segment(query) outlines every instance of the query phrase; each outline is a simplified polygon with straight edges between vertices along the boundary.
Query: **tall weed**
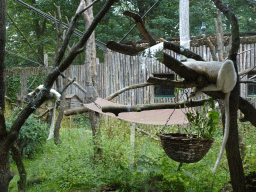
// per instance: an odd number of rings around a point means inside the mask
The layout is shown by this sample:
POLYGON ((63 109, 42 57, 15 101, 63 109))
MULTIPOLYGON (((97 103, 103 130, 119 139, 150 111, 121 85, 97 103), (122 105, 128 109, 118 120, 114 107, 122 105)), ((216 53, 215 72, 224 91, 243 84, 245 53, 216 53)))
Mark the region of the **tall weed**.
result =
MULTIPOLYGON (((53 141, 47 141, 43 151, 36 159, 25 162, 28 173, 28 181, 29 185, 27 191, 73 191, 77 190, 88 191, 99 191, 104 188, 108 187, 114 190, 121 191, 148 191, 152 190, 159 191, 182 191, 186 192, 193 191, 218 191, 229 178, 226 159, 224 157, 218 171, 215 175, 210 172, 213 167, 221 144, 222 138, 217 138, 212 148, 209 152, 200 162, 192 164, 184 164, 178 172, 179 163, 168 158, 161 146, 160 142, 154 140, 150 137, 138 132, 136 134, 135 150, 133 149, 130 139, 130 130, 131 124, 117 119, 102 119, 100 124, 102 140, 101 146, 103 150, 102 157, 96 160, 94 158, 92 135, 91 132, 83 128, 71 129, 62 129, 61 136, 62 143, 56 146, 53 141)), ((136 125, 154 135, 160 127, 136 125)), ((11 191, 15 191, 13 186, 16 184, 13 182, 18 180, 16 175, 15 178, 11 183, 12 189, 11 191)), ((169 128, 173 131, 174 128, 169 128)))

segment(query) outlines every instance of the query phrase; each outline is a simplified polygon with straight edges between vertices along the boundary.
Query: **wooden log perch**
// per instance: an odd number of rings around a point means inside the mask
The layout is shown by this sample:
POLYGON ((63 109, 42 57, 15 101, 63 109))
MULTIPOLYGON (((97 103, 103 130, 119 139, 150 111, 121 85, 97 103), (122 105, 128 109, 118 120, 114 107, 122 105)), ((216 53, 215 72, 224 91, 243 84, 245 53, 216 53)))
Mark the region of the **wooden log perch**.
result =
MULTIPOLYGON (((145 47, 141 47, 132 42, 130 44, 132 45, 122 44, 114 41, 110 41, 107 43, 107 47, 112 50, 123 54, 130 55, 135 55, 142 51, 143 50, 147 48, 145 47)), ((129 11, 124 11, 123 14, 127 16, 132 17, 135 21, 137 27, 145 39, 149 42, 149 46, 152 46, 156 44, 157 42, 154 38, 148 31, 145 26, 143 21, 140 15, 136 13, 129 11)))
POLYGON ((78 107, 71 109, 65 110, 64 113, 65 116, 69 116, 73 115, 80 114, 87 112, 88 112, 88 109, 83 106, 82 107, 78 107))
POLYGON ((194 107, 201 106, 206 102, 209 100, 207 99, 198 101, 180 102, 178 103, 172 104, 174 103, 167 103, 149 104, 144 104, 133 106, 103 106, 101 111, 106 113, 109 112, 114 113, 117 117, 119 113, 124 112, 138 112, 147 110, 166 109, 176 109, 190 107, 194 107))
MULTIPOLYGON (((139 88, 146 87, 146 86, 155 85, 152 83, 144 83, 140 84, 136 84, 129 86, 125 87, 110 95, 106 98, 105 99, 109 101, 111 100, 122 93, 128 90, 139 88)), ((77 107, 73 109, 69 109, 64 111, 64 115, 67 116, 73 115, 80 114, 87 112, 88 112, 88 109, 83 106, 81 107, 77 107)))
POLYGON ((187 67, 179 61, 174 58, 168 54, 167 53, 163 53, 163 64, 176 73, 183 78, 184 78, 189 82, 195 82, 197 83, 197 87, 204 87, 210 84, 210 81, 206 78, 205 74, 200 74, 194 70, 188 67, 187 67))
POLYGON ((154 85, 161 84, 171 85, 175 87, 182 88, 188 88, 195 87, 197 85, 196 82, 188 82, 185 80, 172 80, 165 78, 160 78, 152 76, 150 76, 147 80, 148 83, 153 83, 154 85))
POLYGON ((204 60, 200 55, 196 54, 193 52, 192 52, 189 50, 181 46, 177 45, 174 44, 168 41, 164 41, 164 49, 168 49, 173 51, 179 54, 181 54, 189 58, 196 59, 194 60, 200 61, 204 61, 204 60))
POLYGON ((117 52, 128 55, 135 55, 139 53, 141 51, 145 49, 146 48, 140 47, 135 47, 131 45, 122 44, 114 41, 109 41, 106 46, 110 49, 117 52))

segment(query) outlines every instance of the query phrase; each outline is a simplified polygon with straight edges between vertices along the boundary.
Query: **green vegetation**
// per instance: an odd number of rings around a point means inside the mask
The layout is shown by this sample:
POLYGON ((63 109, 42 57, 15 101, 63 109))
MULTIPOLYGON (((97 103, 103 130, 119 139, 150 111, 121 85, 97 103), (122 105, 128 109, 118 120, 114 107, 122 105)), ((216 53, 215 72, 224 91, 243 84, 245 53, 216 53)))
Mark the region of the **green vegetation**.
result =
MULTIPOLYGON (((177 171, 179 163, 169 159, 162 148, 160 143, 139 132, 136 133, 136 137, 135 150, 132 149, 130 142, 130 123, 115 119, 101 120, 102 141, 103 155, 98 161, 94 160, 93 145, 88 119, 86 115, 81 115, 76 118, 75 123, 72 123, 72 129, 68 128, 69 126, 68 118, 66 119, 60 134, 62 143, 58 145, 54 144, 53 140, 47 141, 42 151, 36 155, 35 159, 24 159, 24 163, 28 174, 28 186, 27 191, 73 191, 77 190, 84 191, 99 191, 104 188, 116 189, 118 191, 147 191, 150 189, 161 189, 164 191, 219 191, 230 178, 226 157, 223 158, 216 174, 211 172, 221 145, 222 139, 222 128, 219 123, 214 136, 215 141, 212 147, 204 158, 200 162, 192 164, 183 164, 181 170, 177 171)), ((253 137, 256 130, 247 125, 242 124, 241 128, 243 131, 248 150, 246 151, 245 166, 250 170, 255 169, 256 150, 253 137)), ((19 178, 15 164, 13 162, 11 168, 16 174, 10 185, 10 192, 18 191, 16 183, 19 178)), ((156 133, 163 127, 155 126, 135 125, 149 132, 156 137, 156 133)), ((177 131, 177 126, 172 126, 167 130, 177 131)))
POLYGON ((12 103, 16 103, 17 101, 17 94, 20 92, 21 88, 20 79, 20 75, 12 76, 11 74, 7 77, 6 84, 6 91, 7 89, 6 93, 9 98, 10 98, 10 102, 12 103))
MULTIPOLYGON (((36 152, 38 152, 43 149, 45 143, 48 135, 47 124, 41 123, 40 122, 40 121, 36 119, 32 116, 31 115, 23 125, 16 141, 17 144, 23 157, 29 158, 31 159, 35 157, 36 152)), ((15 121, 18 113, 20 109, 15 108, 9 121, 6 122, 7 128, 10 131, 11 127, 15 121)))
POLYGON ((204 104, 201 111, 199 110, 194 111, 189 109, 188 108, 189 111, 185 113, 186 116, 189 122, 189 124, 190 130, 187 130, 187 133, 191 132, 196 132, 199 138, 209 138, 209 139, 213 137, 216 130, 216 123, 218 122, 220 114, 216 111, 214 111, 215 107, 214 100, 211 98, 209 98, 209 101, 204 104), (210 109, 211 110, 206 110, 207 108, 208 106, 210 109))

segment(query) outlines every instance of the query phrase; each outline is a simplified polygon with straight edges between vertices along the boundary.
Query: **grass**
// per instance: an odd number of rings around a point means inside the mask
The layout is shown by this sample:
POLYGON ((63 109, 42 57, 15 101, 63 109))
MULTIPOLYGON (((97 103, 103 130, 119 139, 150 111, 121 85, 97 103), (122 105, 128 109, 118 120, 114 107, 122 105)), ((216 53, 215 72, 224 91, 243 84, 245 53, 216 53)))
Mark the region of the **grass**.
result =
MULTIPOLYGON (((168 158, 161 146, 160 143, 136 131, 136 138, 135 149, 131 148, 130 137, 130 123, 115 119, 101 120, 102 142, 103 156, 97 161, 94 160, 93 145, 92 137, 88 123, 88 118, 81 116, 73 120, 76 122, 71 124, 73 128, 70 128, 70 121, 66 118, 63 122, 63 127, 60 133, 62 143, 56 146, 52 140, 47 142, 42 152, 38 154, 36 158, 32 160, 24 159, 24 163, 26 168, 28 184, 27 192, 42 191, 58 192, 81 191, 100 191, 100 189, 112 188, 118 191, 147 191, 154 189, 159 191, 210 192, 219 191, 230 178, 228 168, 226 157, 223 157, 216 174, 211 172, 216 160, 222 141, 222 128, 219 126, 215 136, 215 141, 212 147, 204 158, 197 163, 187 164, 183 164, 181 170, 177 171, 179 163, 168 158)), ((255 147, 252 134, 247 134, 249 131, 254 133, 255 130, 247 127, 244 132, 244 136, 246 141, 247 146, 251 146, 249 150, 246 161, 250 168, 256 167, 252 159, 255 159, 255 147)), ((16 174, 10 185, 10 192, 16 192, 19 178, 15 164, 11 164, 11 168, 16 174)), ((156 137, 156 133, 163 127, 153 126, 135 125, 149 132, 156 137)), ((170 127, 170 130, 175 130, 177 127, 170 127)))

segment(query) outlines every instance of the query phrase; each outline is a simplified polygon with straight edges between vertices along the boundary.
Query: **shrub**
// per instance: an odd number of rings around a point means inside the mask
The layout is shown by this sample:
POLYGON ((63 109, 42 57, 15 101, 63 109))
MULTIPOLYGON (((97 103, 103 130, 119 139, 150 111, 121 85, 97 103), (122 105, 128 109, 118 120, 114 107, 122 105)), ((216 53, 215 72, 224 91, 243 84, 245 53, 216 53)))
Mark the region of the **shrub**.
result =
MULTIPOLYGON (((35 154, 42 148, 46 141, 48 134, 47 129, 46 131, 47 125, 47 124, 42 123, 38 120, 31 116, 26 120, 20 131, 17 139, 16 142, 20 149, 20 151, 23 157, 26 157, 31 159, 34 158, 35 154)), ((9 131, 13 123, 16 119, 17 114, 19 110, 15 109, 10 120, 8 121, 7 122, 7 128, 9 131)))

